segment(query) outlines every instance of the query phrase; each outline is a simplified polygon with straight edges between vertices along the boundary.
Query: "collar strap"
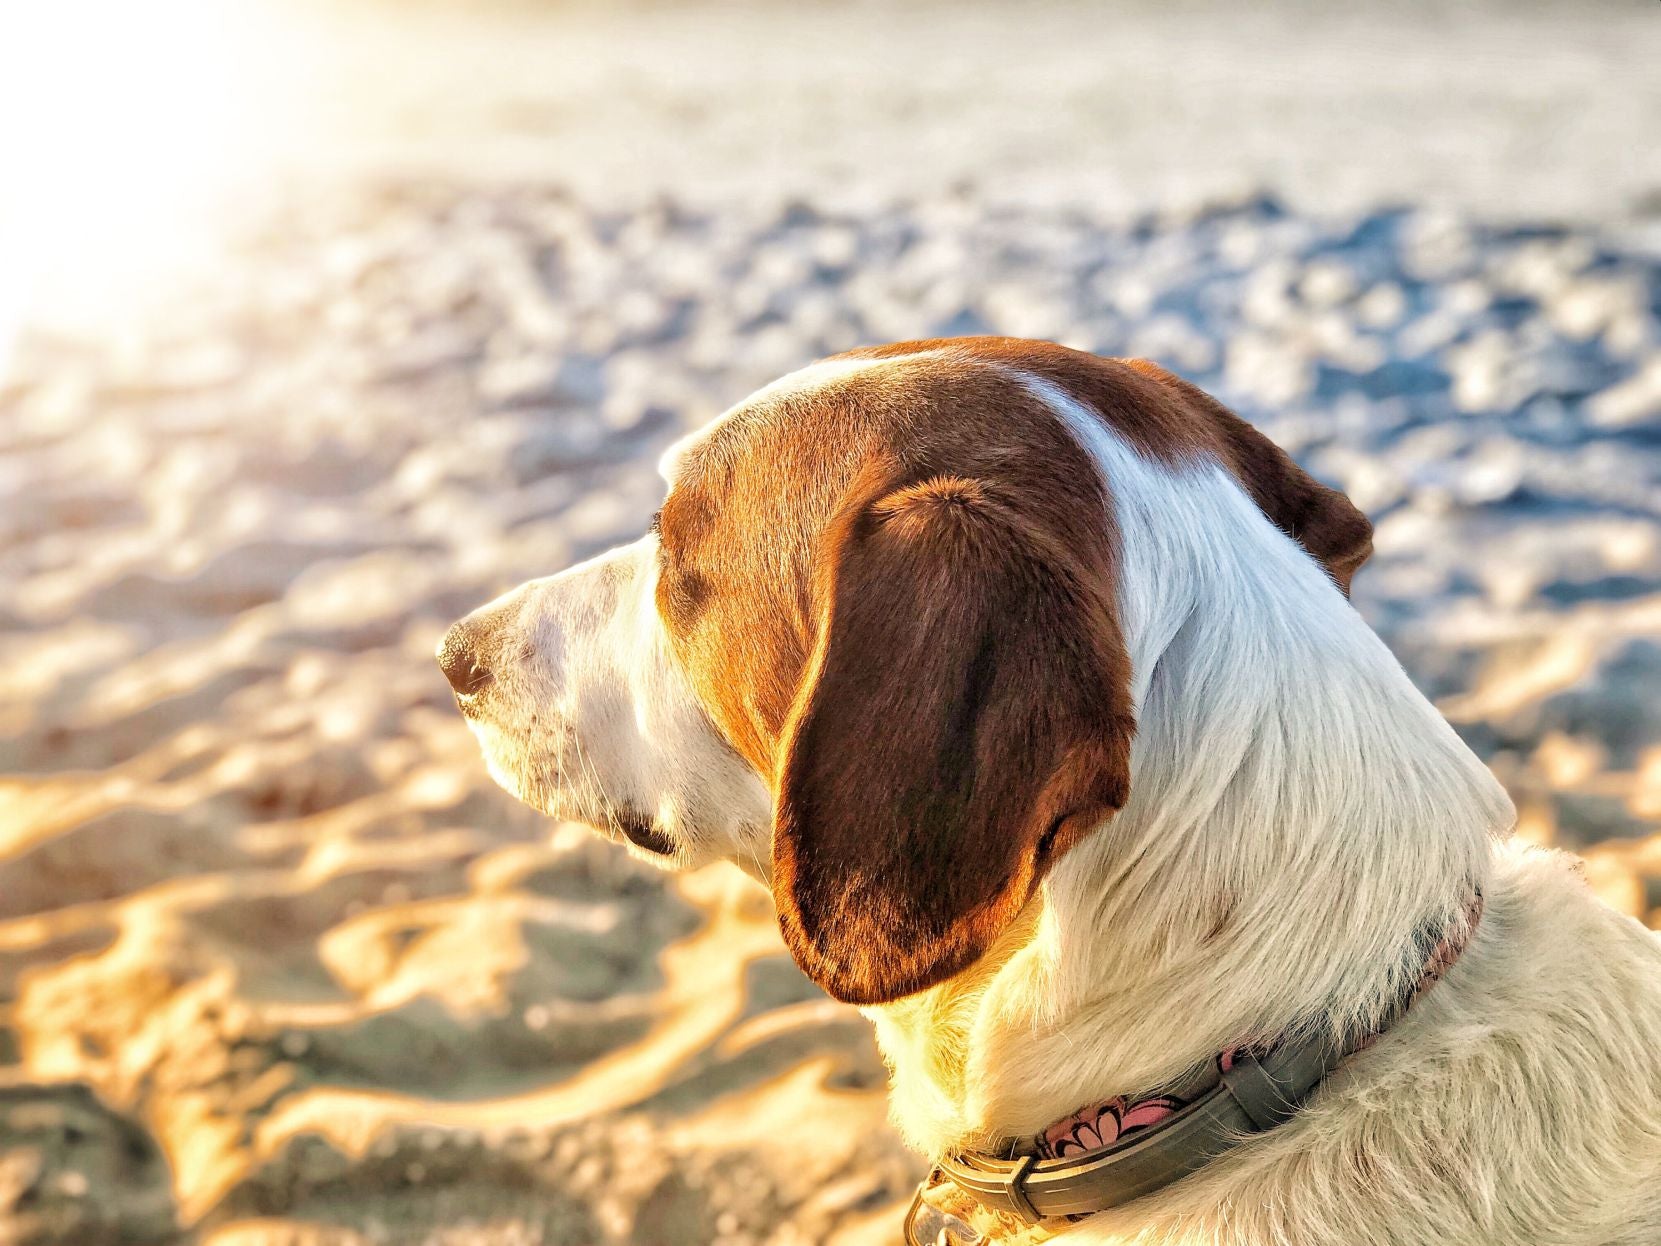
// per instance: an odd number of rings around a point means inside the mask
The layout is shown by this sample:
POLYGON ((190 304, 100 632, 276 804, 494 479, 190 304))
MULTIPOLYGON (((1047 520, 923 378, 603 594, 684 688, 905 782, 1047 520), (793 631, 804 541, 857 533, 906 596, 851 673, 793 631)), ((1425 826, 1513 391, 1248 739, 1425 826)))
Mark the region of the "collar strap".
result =
MULTIPOLYGON (((917 1246, 914 1224, 923 1208, 923 1194, 949 1182, 999 1221, 1036 1227, 1043 1220, 1079 1217, 1115 1207, 1175 1182, 1258 1134, 1287 1121, 1343 1059, 1374 1042, 1381 1030, 1338 1045, 1325 1035, 1280 1043, 1264 1052, 1228 1052, 1218 1060, 1219 1080, 1188 1101, 1161 1099, 1173 1109, 1145 1126, 1131 1127, 1110 1144, 1044 1159, 1029 1153, 1007 1158, 972 1151, 943 1158, 921 1188, 906 1222, 906 1242, 917 1246)), ((1473 888, 1468 903, 1428 952, 1423 972, 1398 1008, 1392 1023, 1445 974, 1468 944, 1484 909, 1480 889, 1473 888)))
POLYGON ((1028 1155, 1006 1160, 975 1152, 942 1159, 938 1166, 944 1176, 988 1209, 1028 1222, 1087 1214, 1117 1206, 1182 1178, 1254 1135, 1286 1121, 1347 1053, 1321 1038, 1283 1046, 1262 1058, 1240 1054, 1213 1088, 1156 1124, 1133 1133, 1110 1146, 1051 1160, 1028 1155))

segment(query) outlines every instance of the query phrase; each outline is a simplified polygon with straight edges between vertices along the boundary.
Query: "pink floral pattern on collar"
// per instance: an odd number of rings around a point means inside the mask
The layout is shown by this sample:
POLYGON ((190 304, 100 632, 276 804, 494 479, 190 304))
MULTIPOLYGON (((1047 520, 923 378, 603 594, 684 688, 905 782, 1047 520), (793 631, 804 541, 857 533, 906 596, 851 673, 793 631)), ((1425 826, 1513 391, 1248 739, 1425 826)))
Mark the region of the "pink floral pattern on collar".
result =
MULTIPOLYGON (((1120 1096, 1086 1108, 1048 1127, 1035 1141, 1036 1153, 1042 1159, 1057 1159, 1110 1146, 1125 1136, 1158 1123, 1175 1113, 1216 1084, 1216 1078, 1209 1078, 1190 1095, 1163 1094, 1133 1100, 1120 1096)), ((1217 1057, 1217 1078, 1233 1066, 1235 1050, 1231 1048, 1217 1057)))

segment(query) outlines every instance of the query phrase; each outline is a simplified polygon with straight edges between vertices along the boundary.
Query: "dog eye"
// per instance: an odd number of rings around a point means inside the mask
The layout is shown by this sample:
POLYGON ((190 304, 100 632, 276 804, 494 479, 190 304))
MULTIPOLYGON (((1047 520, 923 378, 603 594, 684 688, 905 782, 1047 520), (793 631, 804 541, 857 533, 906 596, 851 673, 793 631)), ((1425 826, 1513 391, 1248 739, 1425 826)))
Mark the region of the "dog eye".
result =
POLYGON ((662 510, 660 509, 652 514, 647 526, 647 531, 652 534, 661 534, 661 524, 662 510))

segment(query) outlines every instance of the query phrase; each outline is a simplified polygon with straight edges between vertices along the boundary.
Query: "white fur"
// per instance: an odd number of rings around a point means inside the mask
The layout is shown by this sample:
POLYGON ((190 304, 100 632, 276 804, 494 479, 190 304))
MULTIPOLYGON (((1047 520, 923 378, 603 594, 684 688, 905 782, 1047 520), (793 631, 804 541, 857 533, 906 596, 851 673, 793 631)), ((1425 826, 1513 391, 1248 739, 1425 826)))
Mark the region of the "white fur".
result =
POLYGON ((491 664, 494 682, 462 705, 494 778, 513 795, 544 812, 606 828, 615 809, 633 809, 649 816, 678 849, 669 859, 629 844, 631 851, 657 864, 688 868, 717 859, 740 860, 754 869, 755 842, 770 824, 770 798, 763 781, 720 741, 684 674, 668 654, 668 639, 656 612, 657 539, 648 536, 549 578, 528 582, 469 616, 489 624, 503 648, 491 664))
MULTIPOLYGON (((893 1119, 925 1155, 1036 1131, 1083 1105, 1164 1084, 1229 1045, 1283 1034, 1292 1026, 1371 1026, 1418 974, 1410 940, 1428 921, 1455 920, 1470 882, 1483 887, 1487 913, 1458 966, 1375 1045, 1349 1061, 1292 1121, 1167 1190, 1073 1227, 1065 1240, 1168 1246, 1362 1246, 1373 1243, 1661 1243, 1661 945, 1639 925, 1599 905, 1564 857, 1508 845, 1512 808, 1498 784, 1431 707, 1313 559, 1267 520, 1222 466, 1203 457, 1174 469, 1144 458, 1062 390, 1031 376, 1018 377, 1075 435, 1103 472, 1121 544, 1120 610, 1131 658, 1138 726, 1127 807, 1056 865, 1029 911, 978 965, 929 991, 868 1011, 893 1070, 893 1119)), ((652 604, 656 544, 650 537, 493 603, 525 655, 474 720, 494 773, 513 792, 552 812, 595 820, 609 802, 647 808, 683 847, 676 864, 725 855, 764 875, 770 816, 766 788, 720 742, 673 661, 652 604)), ((863 361, 786 377, 786 390, 841 379, 873 364, 863 361)), ((671 484, 685 448, 665 457, 671 484)))

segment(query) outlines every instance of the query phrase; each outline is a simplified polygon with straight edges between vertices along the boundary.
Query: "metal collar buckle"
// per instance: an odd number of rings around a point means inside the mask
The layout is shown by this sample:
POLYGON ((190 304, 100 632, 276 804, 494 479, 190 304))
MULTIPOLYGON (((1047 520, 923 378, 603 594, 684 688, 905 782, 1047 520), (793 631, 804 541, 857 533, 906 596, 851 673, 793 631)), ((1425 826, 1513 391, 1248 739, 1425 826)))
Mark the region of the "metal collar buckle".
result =
MULTIPOLYGON (((949 1170, 938 1164, 918 1187, 904 1221, 905 1246, 935 1246, 935 1242, 919 1236, 917 1225, 927 1211, 949 1220, 924 1201, 925 1191, 946 1180, 971 1196, 979 1206, 989 1211, 1010 1216, 1029 1226, 1039 1225, 1043 1218, 1032 1205, 1025 1191, 1024 1180, 1038 1158, 1028 1153, 1008 1161, 988 1162, 974 1156, 952 1157, 949 1170)), ((982 1241, 980 1234, 971 1227, 972 1241, 982 1241)))
POLYGON ((918 1185, 903 1222, 903 1239, 905 1246, 934 1246, 934 1244, 925 1242, 917 1235, 917 1222, 926 1205, 924 1201, 924 1190, 939 1178, 939 1168, 934 1168, 925 1180, 918 1185))

